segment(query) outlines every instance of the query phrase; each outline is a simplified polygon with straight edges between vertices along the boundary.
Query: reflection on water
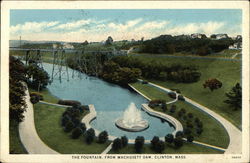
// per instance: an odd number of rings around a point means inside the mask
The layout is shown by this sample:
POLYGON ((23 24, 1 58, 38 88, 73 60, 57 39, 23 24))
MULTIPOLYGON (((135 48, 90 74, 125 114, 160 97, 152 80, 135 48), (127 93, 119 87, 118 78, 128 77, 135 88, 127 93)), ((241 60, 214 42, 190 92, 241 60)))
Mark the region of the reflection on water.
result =
MULTIPOLYGON (((95 128, 101 131, 106 130, 109 135, 117 136, 121 136, 125 135, 129 138, 134 138, 137 136, 143 136, 147 139, 151 139, 154 135, 162 137, 169 133, 173 132, 175 128, 170 127, 168 123, 162 123, 160 119, 150 116, 146 113, 142 111, 142 118, 148 121, 150 126, 148 129, 141 132, 136 132, 136 133, 124 131, 120 129, 115 126, 115 122, 118 118, 123 116, 124 111, 132 101, 138 107, 136 108, 141 108, 141 104, 145 103, 148 101, 141 96, 129 90, 113 84, 108 83, 95 77, 90 77, 84 74, 76 75, 76 73, 72 79, 72 74, 73 70, 69 69, 69 75, 70 79, 69 81, 65 80, 61 81, 54 79, 51 85, 48 86, 48 88, 51 92, 51 93, 59 98, 64 99, 78 100, 83 104, 94 104, 95 108, 97 112, 97 118, 90 123, 95 128)), ((52 65, 44 63, 43 66, 46 71, 51 75, 52 69, 52 65)))

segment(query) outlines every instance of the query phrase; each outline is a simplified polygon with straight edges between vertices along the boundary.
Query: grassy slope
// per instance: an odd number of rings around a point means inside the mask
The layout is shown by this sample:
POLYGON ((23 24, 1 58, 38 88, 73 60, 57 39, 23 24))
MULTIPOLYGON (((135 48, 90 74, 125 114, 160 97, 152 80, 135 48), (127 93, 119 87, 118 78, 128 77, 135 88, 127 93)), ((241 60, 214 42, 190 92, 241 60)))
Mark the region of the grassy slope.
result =
POLYGON ((27 152, 25 148, 22 144, 19 136, 18 125, 19 124, 15 122, 11 122, 13 123, 10 123, 9 133, 9 137, 10 141, 9 139, 10 144, 9 149, 10 153, 15 154, 27 154, 27 152))
POLYGON ((70 133, 65 133, 60 123, 61 116, 65 109, 58 107, 45 105, 43 104, 35 104, 34 109, 34 113, 36 129, 38 134, 43 141, 49 146, 60 153, 65 154, 97 154, 102 152, 109 144, 110 143, 100 144, 94 142, 90 145, 87 145, 84 140, 83 136, 78 139, 71 139, 70 137, 70 133))
POLYGON ((227 119, 240 129, 241 129, 241 110, 236 111, 232 111, 233 109, 228 105, 223 102, 226 98, 225 93, 230 91, 233 86, 238 82, 241 82, 241 61, 226 61, 213 59, 206 60, 174 58, 165 58, 133 56, 140 59, 146 62, 152 62, 153 60, 158 62, 162 62, 163 64, 170 65, 174 63, 178 63, 186 65, 194 65, 198 66, 202 74, 200 81, 193 83, 188 84, 180 83, 176 83, 169 81, 163 81, 149 80, 152 82, 168 88, 177 88, 181 90, 182 94, 215 111, 227 119), (202 85, 205 81, 210 78, 216 78, 223 82, 223 87, 219 89, 212 92, 208 89, 204 89, 202 85))
MULTIPOLYGON (((203 123, 203 132, 200 136, 196 135, 195 140, 213 145, 225 148, 227 147, 229 143, 229 139, 228 135, 226 131, 220 123, 206 114, 204 112, 200 111, 191 105, 187 103, 182 101, 177 101, 179 102, 174 103, 177 107, 176 113, 172 114, 169 111, 170 106, 168 104, 168 109, 167 113, 176 118, 184 125, 186 121, 179 118, 178 119, 177 113, 181 108, 185 108, 186 112, 189 113, 193 113, 194 117, 198 117, 203 123)), ((150 92, 153 88, 154 90, 159 92, 157 88, 154 88, 147 85, 138 83, 131 84, 140 91, 143 90, 144 94, 152 99, 155 95, 150 92)), ((156 109, 156 111, 162 112, 162 110, 160 109, 156 109)), ((163 99, 166 96, 162 96, 163 99)))
MULTIPOLYGON (((165 150, 161 153, 164 154, 177 154, 175 153, 182 154, 205 154, 203 153, 210 154, 222 154, 223 152, 216 150, 208 148, 207 148, 197 145, 189 143, 185 143, 181 148, 177 149, 176 149, 170 145, 166 144, 165 146, 165 150)), ((129 145, 123 148, 118 151, 114 151, 112 150, 107 154, 134 154, 136 153, 134 147, 134 145, 129 145)), ((144 145, 142 152, 142 154, 160 154, 158 153, 157 153, 150 148, 150 145, 144 145)))

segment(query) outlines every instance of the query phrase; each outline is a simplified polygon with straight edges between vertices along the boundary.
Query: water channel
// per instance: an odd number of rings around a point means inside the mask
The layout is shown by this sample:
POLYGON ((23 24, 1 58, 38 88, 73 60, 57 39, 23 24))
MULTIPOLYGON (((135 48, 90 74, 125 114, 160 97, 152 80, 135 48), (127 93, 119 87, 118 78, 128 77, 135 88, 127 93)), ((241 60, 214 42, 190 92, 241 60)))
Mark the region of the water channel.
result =
MULTIPOLYGON (((154 136, 164 137, 165 135, 174 131, 174 129, 169 123, 165 122, 158 118, 148 115, 146 112, 142 111, 142 118, 149 122, 149 128, 143 131, 139 132, 131 132, 125 131, 120 129, 115 126, 115 122, 118 118, 122 117, 124 112, 131 102, 134 102, 136 106, 140 109, 142 104, 148 102, 145 98, 131 90, 126 89, 114 84, 109 83, 95 77, 91 77, 85 74, 81 73, 74 73, 74 77, 72 77, 73 70, 69 68, 69 82, 65 72, 62 77, 63 79, 61 83, 56 77, 53 81, 48 87, 48 88, 53 95, 61 99, 65 99, 76 100, 80 101, 83 105, 93 104, 96 110, 97 114, 96 119, 91 122, 91 126, 96 129, 100 131, 106 130, 109 133, 107 134, 119 137, 125 135, 130 139, 134 139, 137 136, 143 136, 147 139, 152 139, 153 135, 154 136)), ((52 64, 44 63, 43 66, 46 71, 51 75, 52 69, 52 64)))

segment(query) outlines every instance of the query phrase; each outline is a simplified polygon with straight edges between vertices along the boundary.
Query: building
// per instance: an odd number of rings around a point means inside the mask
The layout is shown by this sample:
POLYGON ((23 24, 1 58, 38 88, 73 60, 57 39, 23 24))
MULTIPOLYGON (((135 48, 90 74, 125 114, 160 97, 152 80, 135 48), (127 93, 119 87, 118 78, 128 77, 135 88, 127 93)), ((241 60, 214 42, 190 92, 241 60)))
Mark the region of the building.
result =
POLYGON ((72 44, 68 43, 63 43, 63 49, 74 49, 74 46, 72 44))
POLYGON ((217 39, 216 40, 229 38, 227 34, 215 34, 217 35, 212 35, 211 38, 217 39))
POLYGON ((193 38, 199 38, 199 39, 203 38, 207 38, 205 34, 195 33, 193 34, 191 34, 191 38, 195 39, 193 38))
POLYGON ((240 42, 236 42, 238 43, 234 43, 234 44, 229 46, 229 49, 242 49, 242 43, 240 42))

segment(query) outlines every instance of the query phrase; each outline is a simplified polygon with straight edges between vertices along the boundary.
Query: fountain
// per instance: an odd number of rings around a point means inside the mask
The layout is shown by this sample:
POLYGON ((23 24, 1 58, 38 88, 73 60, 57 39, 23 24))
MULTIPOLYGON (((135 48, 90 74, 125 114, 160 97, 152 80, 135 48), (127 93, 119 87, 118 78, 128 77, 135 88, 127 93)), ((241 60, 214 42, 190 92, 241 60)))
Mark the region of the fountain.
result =
POLYGON ((148 122, 147 121, 142 119, 141 115, 141 111, 137 109, 137 108, 133 102, 132 102, 125 111, 123 117, 118 119, 115 123, 118 128, 119 126, 119 128, 127 131, 131 131, 135 132, 142 131, 148 128, 149 126, 148 122))

